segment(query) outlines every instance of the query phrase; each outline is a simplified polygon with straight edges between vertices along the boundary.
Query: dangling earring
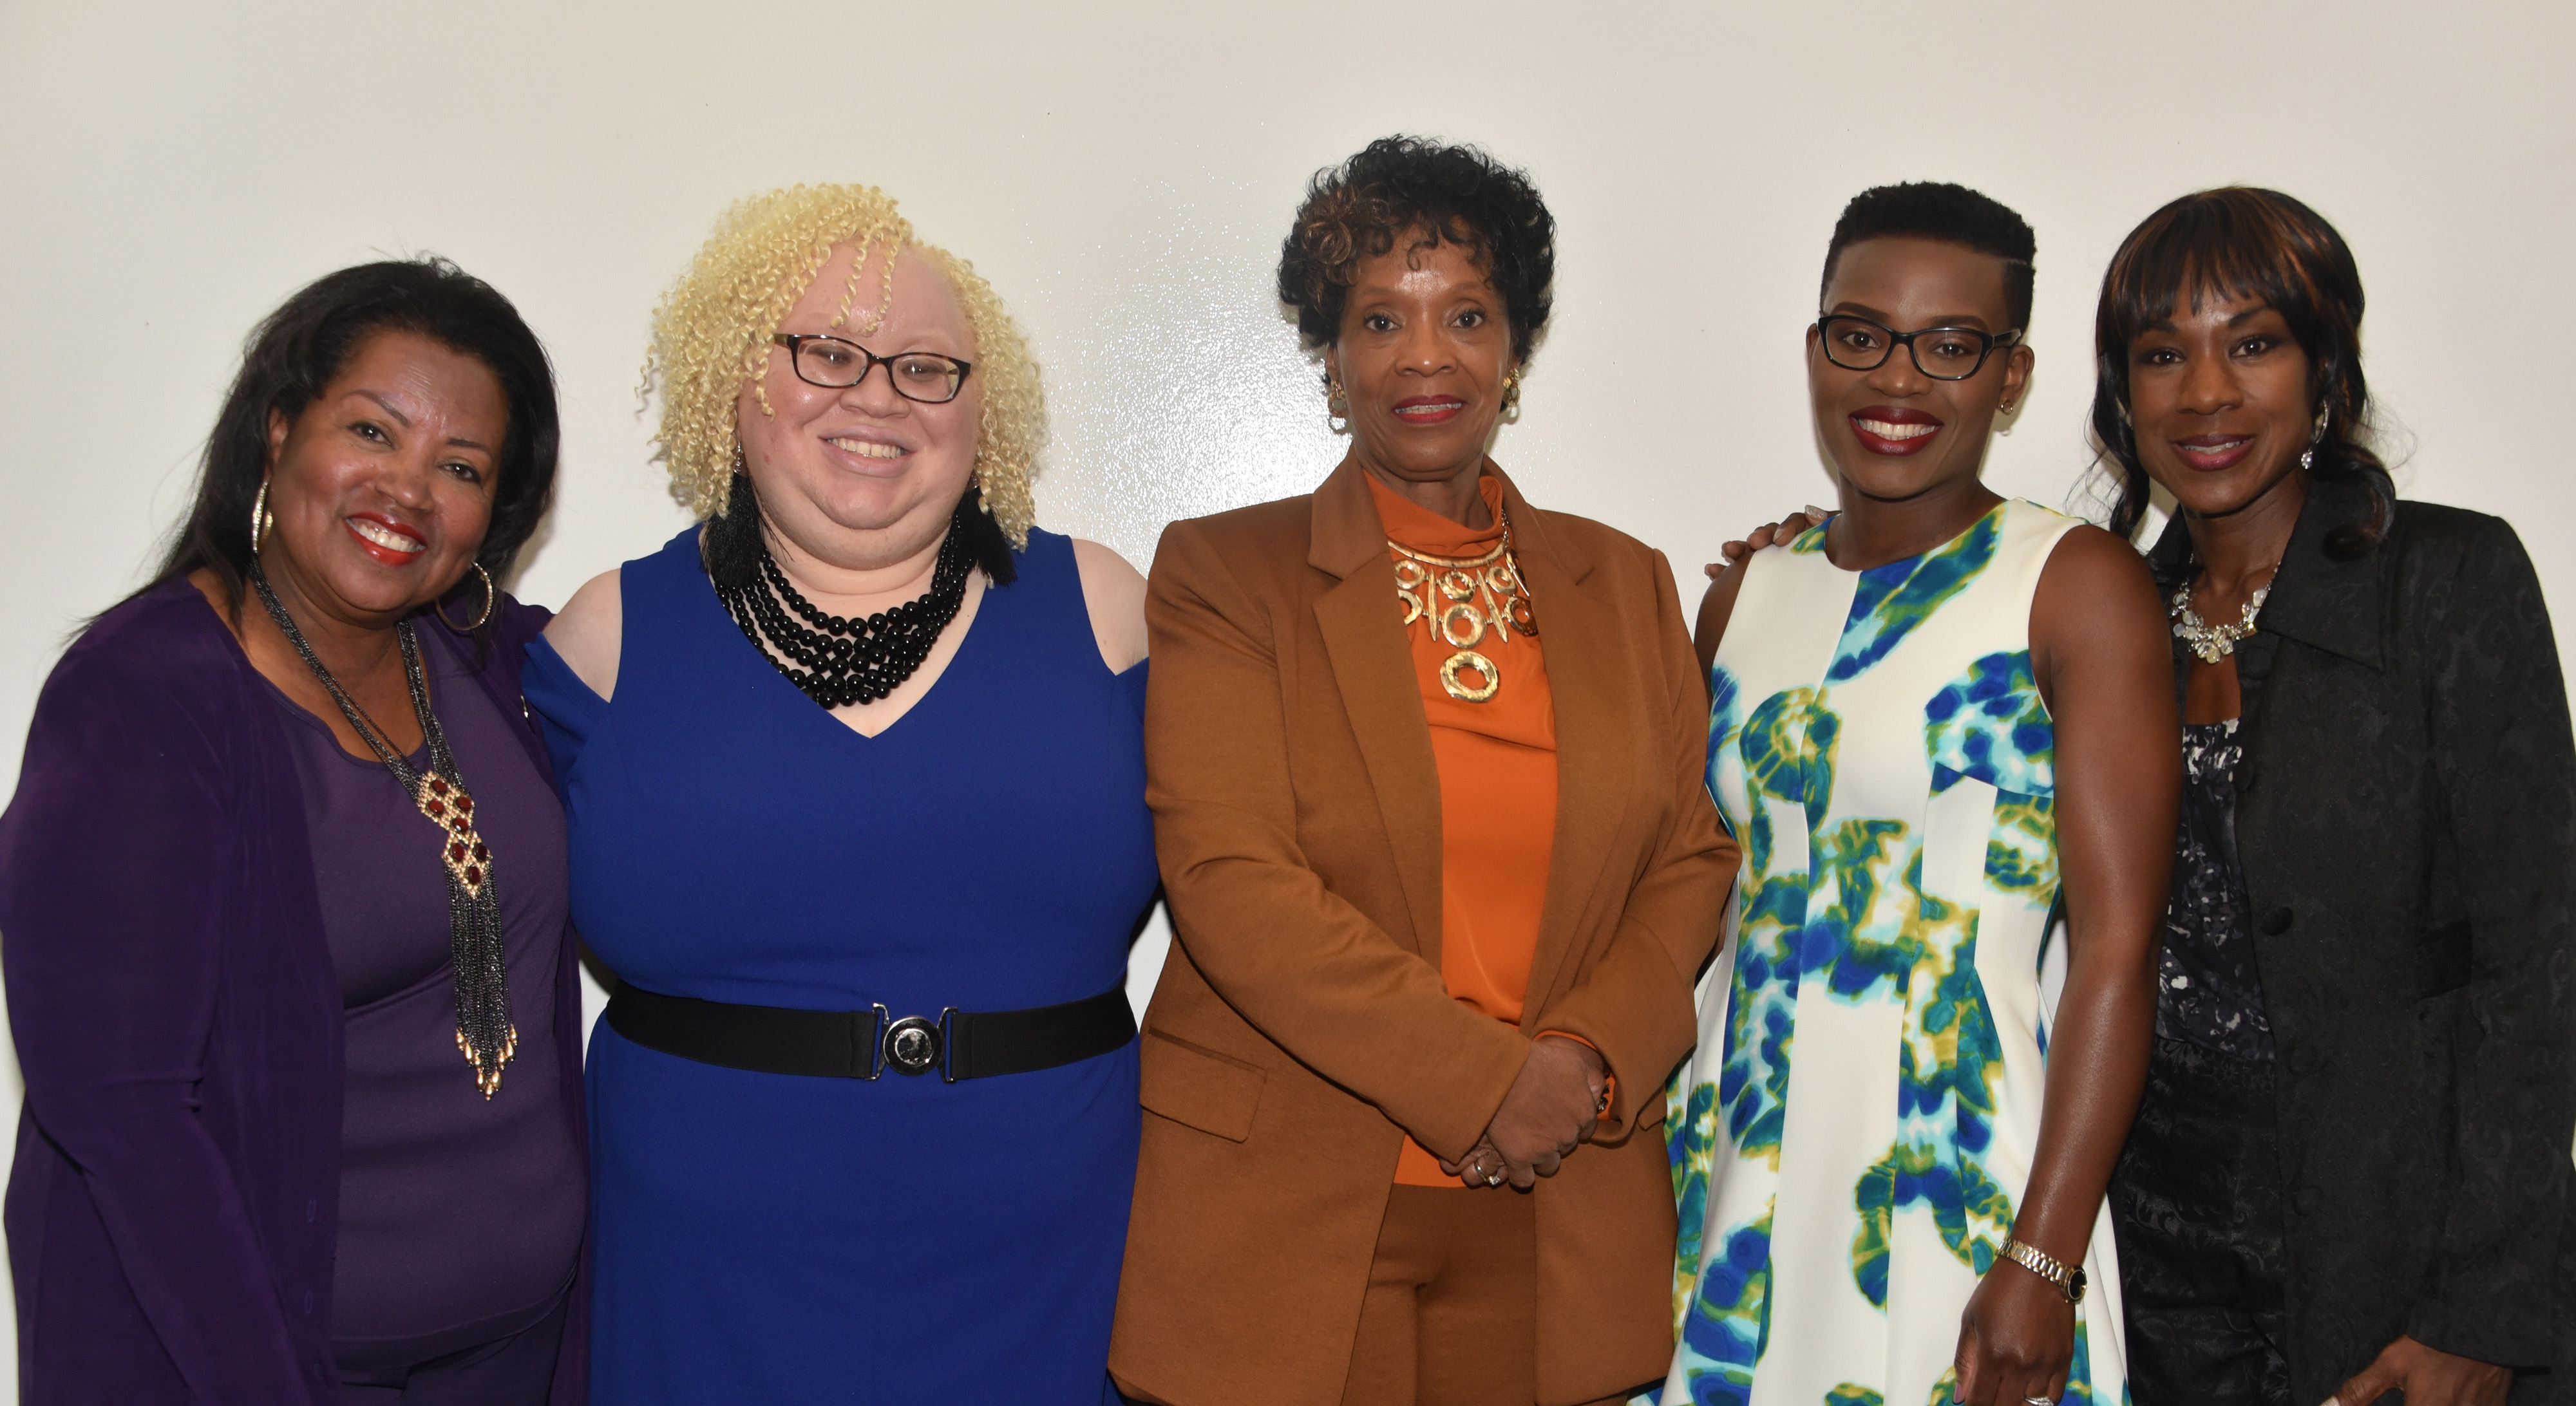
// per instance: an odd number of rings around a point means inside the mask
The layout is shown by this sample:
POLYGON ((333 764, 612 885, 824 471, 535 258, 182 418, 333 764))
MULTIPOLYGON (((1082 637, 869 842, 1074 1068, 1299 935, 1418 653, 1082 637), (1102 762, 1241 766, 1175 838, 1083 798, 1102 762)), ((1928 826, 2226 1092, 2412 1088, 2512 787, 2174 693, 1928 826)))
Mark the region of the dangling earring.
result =
POLYGON ((2311 470, 2314 456, 2324 437, 2330 420, 2330 407, 2321 406, 2316 417, 2310 444, 2301 454, 2298 466, 2304 471, 2311 470))
POLYGON ((470 634, 489 620, 497 604, 497 587, 486 569, 478 562, 473 562, 472 569, 482 580, 487 592, 486 602, 481 612, 471 624, 459 626, 444 613, 443 603, 434 605, 434 611, 442 622, 452 631, 459 634, 470 634))
POLYGON ((264 477, 257 493, 251 517, 251 555, 255 558, 260 554, 266 537, 274 528, 273 514, 268 511, 267 502, 270 484, 268 479, 264 477))
POLYGON ((1330 425, 1335 434, 1345 432, 1348 427, 1349 410, 1346 393, 1340 382, 1328 376, 1327 414, 1330 425))
POLYGON ((1516 422, 1520 405, 1520 370, 1516 367, 1507 377, 1502 388, 1501 415, 1504 419, 1516 422))

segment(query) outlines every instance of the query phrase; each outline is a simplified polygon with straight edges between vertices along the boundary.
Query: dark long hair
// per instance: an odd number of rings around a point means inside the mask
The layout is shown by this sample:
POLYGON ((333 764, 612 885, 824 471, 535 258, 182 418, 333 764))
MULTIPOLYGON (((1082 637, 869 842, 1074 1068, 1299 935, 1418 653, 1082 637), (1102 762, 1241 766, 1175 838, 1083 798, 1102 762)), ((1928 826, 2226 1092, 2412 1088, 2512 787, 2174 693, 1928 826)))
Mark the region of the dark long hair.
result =
MULTIPOLYGON (((216 575, 237 616, 253 559, 250 514, 269 465, 269 423, 273 411, 294 419, 337 376, 368 337, 383 331, 413 332, 481 363, 494 374, 506 396, 508 421, 496 468, 498 479, 490 521, 476 560, 497 582, 505 579, 550 506, 561 441, 554 382, 542 344, 503 295, 444 259, 426 255, 418 260, 370 263, 330 273, 299 291, 259 324, 246 340, 243 359, 205 447, 192 506, 145 590, 204 568, 216 575)), ((470 619, 481 607, 481 584, 468 576, 453 612, 470 619)), ((488 644, 489 619, 477 636, 488 644)))
POLYGON ((2090 423, 2106 466, 2118 479, 2110 529, 2126 537, 2135 531, 2149 502, 2150 480, 2137 451, 2129 397, 2129 349, 2136 338, 2184 302, 2196 310, 2208 299, 2257 299, 2280 313, 2310 363, 2310 409, 2327 413, 2326 427, 2308 471, 2315 482, 2354 481, 2367 490, 2377 507, 2368 521, 2339 528, 2325 544, 2339 558, 2368 551, 2384 532, 2394 493, 2384 464, 2370 445, 2372 408, 2359 355, 2364 292, 2350 249, 2332 225, 2300 201, 2273 190, 2237 186, 2200 191, 2174 200, 2148 217, 2123 240, 2104 277, 2096 323, 2097 378, 2090 423))

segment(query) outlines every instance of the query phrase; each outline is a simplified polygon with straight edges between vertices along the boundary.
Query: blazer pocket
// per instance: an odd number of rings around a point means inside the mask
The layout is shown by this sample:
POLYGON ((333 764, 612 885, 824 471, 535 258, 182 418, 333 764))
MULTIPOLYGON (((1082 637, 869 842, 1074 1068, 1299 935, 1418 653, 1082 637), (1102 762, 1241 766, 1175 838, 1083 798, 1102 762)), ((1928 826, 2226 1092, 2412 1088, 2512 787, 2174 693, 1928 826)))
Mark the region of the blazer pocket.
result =
POLYGON ((1164 1117, 1237 1143, 1245 1141, 1251 1130, 1266 1077, 1258 1067, 1150 1029, 1141 1050, 1140 1101, 1145 1109, 1164 1117))

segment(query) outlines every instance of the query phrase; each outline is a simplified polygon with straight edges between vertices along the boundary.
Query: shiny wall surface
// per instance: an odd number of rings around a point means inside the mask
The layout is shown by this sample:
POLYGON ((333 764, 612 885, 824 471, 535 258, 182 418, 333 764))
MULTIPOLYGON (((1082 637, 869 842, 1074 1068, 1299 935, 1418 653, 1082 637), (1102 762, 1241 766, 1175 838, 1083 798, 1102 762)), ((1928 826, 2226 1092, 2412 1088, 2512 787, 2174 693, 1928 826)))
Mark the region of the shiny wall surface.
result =
POLYGON ((2369 355, 2404 493, 2503 513, 2524 533, 2562 616, 2576 608, 2576 487, 2559 464, 2570 409, 2556 337, 2576 310, 2566 239, 2576 158, 2576 11, 2558 3, 1982 4, 1487 6, 1057 4, 290 3, 186 7, 0 0, 0 472, 0 736, 16 739, 66 634, 133 585, 176 515, 244 331, 291 290, 330 268, 389 254, 438 251, 510 293, 555 354, 567 430, 559 507, 516 588, 544 604, 683 527, 650 456, 635 389, 648 311, 728 200, 773 185, 833 179, 885 186, 926 236, 974 260, 1024 320, 1047 372, 1056 438, 1039 491, 1043 522, 1148 561, 1164 522, 1309 489, 1339 456, 1316 375, 1270 289, 1277 247, 1307 174, 1394 130, 1473 140, 1533 172, 1562 223, 1557 315, 1495 454, 1538 502, 1604 519, 1664 549, 1695 598, 1699 564, 1740 528, 1829 493, 1808 425, 1800 349, 1826 236, 1843 201, 1868 184, 1935 177, 1977 186, 2022 211, 2039 231, 2035 390, 1990 461, 1996 486, 2056 506, 2079 500, 2093 289, 2119 236, 2173 194, 2232 180, 2281 186, 2340 224, 2371 290, 2369 355))

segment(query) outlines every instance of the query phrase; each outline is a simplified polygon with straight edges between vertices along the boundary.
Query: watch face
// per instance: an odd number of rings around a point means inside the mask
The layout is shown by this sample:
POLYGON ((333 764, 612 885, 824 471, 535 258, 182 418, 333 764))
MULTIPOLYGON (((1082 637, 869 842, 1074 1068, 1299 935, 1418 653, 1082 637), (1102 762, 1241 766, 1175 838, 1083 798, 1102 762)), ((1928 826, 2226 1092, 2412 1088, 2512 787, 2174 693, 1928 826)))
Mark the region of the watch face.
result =
POLYGON ((2084 1297, 2088 1286, 2088 1277, 2085 1270, 2081 1266, 2070 1267, 2070 1276, 2067 1296, 2070 1303, 2080 1303, 2084 1297))

